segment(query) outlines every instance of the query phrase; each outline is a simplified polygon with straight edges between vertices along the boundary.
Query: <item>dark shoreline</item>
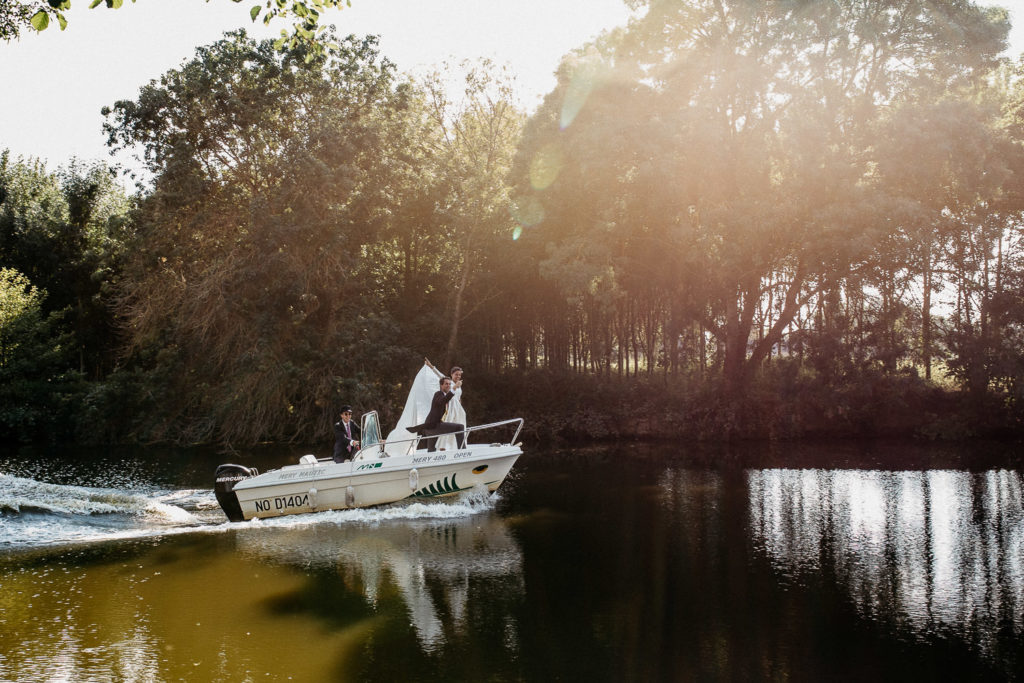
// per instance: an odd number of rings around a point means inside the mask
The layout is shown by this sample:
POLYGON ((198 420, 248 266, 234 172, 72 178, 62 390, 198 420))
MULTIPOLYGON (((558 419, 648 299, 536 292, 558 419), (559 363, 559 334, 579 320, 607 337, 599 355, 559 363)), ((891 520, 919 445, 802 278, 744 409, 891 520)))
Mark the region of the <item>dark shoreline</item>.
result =
MULTIPOLYGON (((518 439, 529 445, 579 445, 618 442, 757 443, 833 441, 896 440, 925 443, 1019 442, 1024 439, 1024 412, 1016 402, 992 393, 981 397, 937 385, 911 375, 858 377, 833 386, 812 377, 792 384, 767 377, 757 378, 742 395, 732 396, 716 378, 695 379, 657 374, 626 377, 540 371, 473 374, 463 400, 472 426, 522 417, 525 423, 518 439)), ((265 445, 302 449, 302 444, 327 444, 331 439, 327 421, 314 433, 295 434, 291 439, 263 439, 254 443, 224 442, 178 443, 119 432, 114 423, 139 425, 147 420, 144 407, 136 406, 109 417, 111 429, 93 428, 93 433, 107 434, 108 439, 69 439, 72 430, 50 434, 52 442, 31 441, 40 446, 61 444, 93 447, 212 448, 227 454, 265 445)), ((377 408, 383 425, 393 425, 404 406, 405 395, 384 400, 352 398, 356 414, 377 408)), ((25 442, 7 441, 0 445, 13 451, 25 442)))
POLYGON ((730 397, 716 381, 681 382, 657 376, 634 378, 552 375, 538 372, 482 378, 468 388, 464 404, 476 424, 506 418, 510 413, 525 418, 524 435, 535 440, 570 443, 622 440, 665 441, 682 440, 699 442, 900 439, 927 442, 968 442, 978 440, 1018 441, 1024 438, 1024 422, 1016 406, 994 395, 975 397, 912 377, 878 382, 851 382, 835 387, 812 381, 787 387, 757 381, 743 396, 730 397), (481 406, 477 396, 499 397, 481 406))

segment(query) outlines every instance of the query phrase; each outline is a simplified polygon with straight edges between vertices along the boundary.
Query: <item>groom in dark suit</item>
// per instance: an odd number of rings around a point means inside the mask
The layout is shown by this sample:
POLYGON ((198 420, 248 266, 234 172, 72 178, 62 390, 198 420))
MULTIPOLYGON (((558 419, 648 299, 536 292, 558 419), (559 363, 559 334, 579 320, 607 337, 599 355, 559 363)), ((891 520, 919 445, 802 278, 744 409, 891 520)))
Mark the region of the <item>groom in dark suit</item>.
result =
MULTIPOLYGON (((466 425, 442 421, 448 403, 454 395, 451 389, 451 378, 445 377, 440 380, 440 390, 435 393, 431 402, 431 407, 423 424, 409 428, 409 431, 415 432, 423 436, 435 436, 464 431, 466 425)), ((436 438, 430 438, 428 442, 428 451, 432 452, 436 450, 436 438)), ((459 436, 459 448, 465 448, 465 433, 459 436)))
POLYGON ((335 442, 333 453, 333 460, 338 463, 350 460, 353 454, 359 448, 360 429, 352 420, 352 406, 344 405, 339 411, 339 421, 334 424, 335 442))

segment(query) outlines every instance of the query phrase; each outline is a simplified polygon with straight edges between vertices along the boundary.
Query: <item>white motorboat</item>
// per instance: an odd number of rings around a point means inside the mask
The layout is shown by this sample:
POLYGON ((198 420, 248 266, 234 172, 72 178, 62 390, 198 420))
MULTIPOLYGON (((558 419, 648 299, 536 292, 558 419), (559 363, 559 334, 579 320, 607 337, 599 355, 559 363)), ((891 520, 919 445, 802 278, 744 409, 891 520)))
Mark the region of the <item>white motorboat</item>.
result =
POLYGON ((403 430, 410 438, 395 439, 381 440, 377 411, 362 415, 360 450, 347 463, 305 454, 298 463, 260 474, 254 468, 233 464, 220 465, 215 472, 215 491, 219 503, 231 522, 319 511, 364 507, 392 503, 408 498, 424 498, 449 495, 481 486, 492 492, 498 488, 522 453, 521 446, 516 440, 522 428, 522 417, 465 429, 466 443, 464 448, 430 451, 424 447, 431 437, 416 437, 403 430), (472 443, 484 433, 491 435, 510 432, 513 436, 506 442, 472 443))

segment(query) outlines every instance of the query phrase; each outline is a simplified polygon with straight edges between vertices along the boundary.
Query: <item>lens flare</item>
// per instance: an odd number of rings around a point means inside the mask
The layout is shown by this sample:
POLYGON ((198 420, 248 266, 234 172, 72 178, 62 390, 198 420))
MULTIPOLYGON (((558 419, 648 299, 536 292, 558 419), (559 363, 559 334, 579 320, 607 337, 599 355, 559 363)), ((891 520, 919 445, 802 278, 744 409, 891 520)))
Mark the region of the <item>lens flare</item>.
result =
MULTIPOLYGON (((544 218, 545 212, 542 203, 534 196, 514 198, 510 203, 510 212, 515 221, 523 228, 535 226, 541 222, 544 218)), ((518 232, 521 236, 522 231, 518 232)))
POLYGON ((580 58, 580 59, 573 73, 565 94, 561 111, 560 126, 562 130, 566 129, 575 119, 584 106, 591 93, 604 79, 607 69, 597 52, 593 51, 580 58))
POLYGON ((531 185, 536 190, 543 190, 550 186, 558 176, 564 164, 564 157, 561 147, 555 143, 547 144, 535 154, 531 162, 529 173, 531 185))
POLYGON ((516 226, 513 231, 512 236, 513 241, 517 241, 521 236, 523 232, 523 228, 520 226, 516 226))

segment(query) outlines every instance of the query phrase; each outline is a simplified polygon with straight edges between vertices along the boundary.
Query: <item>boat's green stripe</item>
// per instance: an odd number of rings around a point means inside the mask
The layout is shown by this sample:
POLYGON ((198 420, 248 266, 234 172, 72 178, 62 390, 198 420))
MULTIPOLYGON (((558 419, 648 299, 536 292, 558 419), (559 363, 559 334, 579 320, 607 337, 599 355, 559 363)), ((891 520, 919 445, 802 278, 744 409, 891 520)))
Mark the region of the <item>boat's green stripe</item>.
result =
POLYGON ((449 494, 470 488, 463 489, 459 488, 456 482, 456 475, 452 475, 450 484, 447 476, 442 480, 438 480, 415 491, 410 497, 429 497, 449 494))

